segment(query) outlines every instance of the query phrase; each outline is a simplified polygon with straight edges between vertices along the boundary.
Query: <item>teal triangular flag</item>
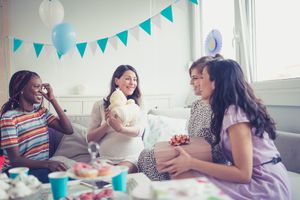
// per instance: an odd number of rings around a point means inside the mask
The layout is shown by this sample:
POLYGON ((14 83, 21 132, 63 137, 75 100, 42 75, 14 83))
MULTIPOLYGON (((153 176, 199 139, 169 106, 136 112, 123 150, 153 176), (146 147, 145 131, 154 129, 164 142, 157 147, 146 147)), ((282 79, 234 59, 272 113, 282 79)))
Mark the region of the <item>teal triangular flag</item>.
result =
POLYGON ((198 0, 190 0, 190 2, 194 3, 194 4, 198 5, 198 0))
POLYGON ((121 32, 117 34, 118 37, 125 46, 127 46, 128 31, 128 30, 121 32))
POLYGON ((62 54, 60 54, 57 50, 57 55, 60 60, 62 56, 62 54))
POLYGON ((80 43, 76 44, 78 50, 81 56, 81 58, 83 58, 87 44, 87 42, 82 42, 84 43, 80 43))
POLYGON ((33 44, 37 58, 38 58, 44 45, 45 44, 37 43, 33 43, 33 44))
POLYGON ((17 39, 19 38, 14 38, 13 43, 13 52, 14 52, 23 44, 23 40, 17 39))
POLYGON ((172 5, 171 7, 171 5, 169 6, 160 12, 162 16, 163 16, 169 20, 169 21, 173 22, 172 5))
POLYGON ((103 53, 105 52, 103 51, 105 51, 108 39, 109 38, 105 38, 97 40, 97 43, 103 53))
POLYGON ((150 35, 151 35, 151 24, 150 17, 149 19, 143 22, 139 25, 142 29, 150 35))

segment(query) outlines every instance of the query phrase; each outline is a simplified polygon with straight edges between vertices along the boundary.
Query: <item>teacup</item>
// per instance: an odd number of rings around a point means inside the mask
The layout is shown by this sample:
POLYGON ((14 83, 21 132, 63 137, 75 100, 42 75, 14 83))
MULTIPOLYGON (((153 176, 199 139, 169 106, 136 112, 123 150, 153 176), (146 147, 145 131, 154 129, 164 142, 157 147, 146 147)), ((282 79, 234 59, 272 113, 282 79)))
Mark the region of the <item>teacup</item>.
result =
POLYGON ((9 169, 9 172, 8 170, 10 178, 14 179, 21 174, 26 175, 28 175, 29 169, 28 167, 17 167, 9 169))

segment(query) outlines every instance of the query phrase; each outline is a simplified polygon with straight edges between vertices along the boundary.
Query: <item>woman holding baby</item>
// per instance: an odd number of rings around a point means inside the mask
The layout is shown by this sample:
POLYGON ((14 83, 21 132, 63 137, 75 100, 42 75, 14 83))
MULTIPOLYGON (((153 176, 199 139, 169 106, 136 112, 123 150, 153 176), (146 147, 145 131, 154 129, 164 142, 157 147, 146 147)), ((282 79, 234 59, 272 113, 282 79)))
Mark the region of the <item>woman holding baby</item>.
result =
MULTIPOLYGON (((118 89, 125 95, 126 99, 132 101, 139 106, 141 105, 141 92, 139 86, 139 78, 135 69, 129 65, 120 65, 113 74, 111 81, 110 91, 108 95, 105 99, 96 102, 93 107, 91 117, 91 121, 88 132, 87 138, 88 142, 93 141, 100 143, 100 158, 108 160, 110 164, 127 166, 129 168, 128 173, 138 172, 137 164, 138 156, 144 147, 142 137, 145 127, 144 118, 139 116, 138 119, 135 123, 125 123, 117 116, 112 111, 113 106, 111 103, 111 98, 114 92, 118 89)), ((140 116, 141 116, 141 112, 139 112, 140 116)))

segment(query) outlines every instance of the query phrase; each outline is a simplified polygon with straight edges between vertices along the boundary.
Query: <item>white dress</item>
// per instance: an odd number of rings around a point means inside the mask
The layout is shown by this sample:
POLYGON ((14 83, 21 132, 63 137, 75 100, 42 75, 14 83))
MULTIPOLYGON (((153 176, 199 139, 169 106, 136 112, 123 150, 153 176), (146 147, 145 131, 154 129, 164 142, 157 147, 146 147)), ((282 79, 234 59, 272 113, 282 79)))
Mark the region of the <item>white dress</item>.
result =
MULTIPOLYGON (((137 165, 137 161, 140 153, 144 148, 144 144, 141 137, 144 131, 145 125, 145 117, 141 117, 137 125, 140 126, 140 132, 139 136, 135 137, 128 136, 124 134, 117 132, 113 128, 109 127, 105 136, 101 140, 99 144, 100 146, 100 151, 99 151, 101 159, 106 159, 113 164, 117 164, 123 161, 127 161, 137 165)), ((89 128, 89 131, 101 126, 105 121, 105 115, 104 100, 99 101, 95 102, 91 115, 91 120, 89 128)), ((142 113, 141 116, 145 116, 142 113)))

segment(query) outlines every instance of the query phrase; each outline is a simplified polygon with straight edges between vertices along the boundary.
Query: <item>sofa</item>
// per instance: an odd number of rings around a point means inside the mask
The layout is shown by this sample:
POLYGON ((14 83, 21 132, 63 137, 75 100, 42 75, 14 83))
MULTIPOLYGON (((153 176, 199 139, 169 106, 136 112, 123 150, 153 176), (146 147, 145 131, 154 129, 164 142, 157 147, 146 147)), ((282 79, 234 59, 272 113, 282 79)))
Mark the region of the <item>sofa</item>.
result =
MULTIPOLYGON (((147 126, 143 138, 145 148, 151 148, 156 142, 168 140, 174 134, 185 133, 187 121, 190 114, 190 108, 175 108, 173 109, 154 109, 149 111, 147 115, 147 126)), ((58 133, 55 134, 57 139, 56 143, 59 143, 53 156, 65 156, 77 161, 89 162, 90 157, 86 148, 87 144, 85 137, 90 118, 90 115, 71 115, 73 116, 68 116, 72 123, 74 130, 74 134, 70 136, 63 136, 58 133)), ((292 199, 300 199, 300 191, 298 188, 300 184, 300 134, 278 131, 275 143, 281 155, 283 162, 287 168, 292 190, 292 199)))

